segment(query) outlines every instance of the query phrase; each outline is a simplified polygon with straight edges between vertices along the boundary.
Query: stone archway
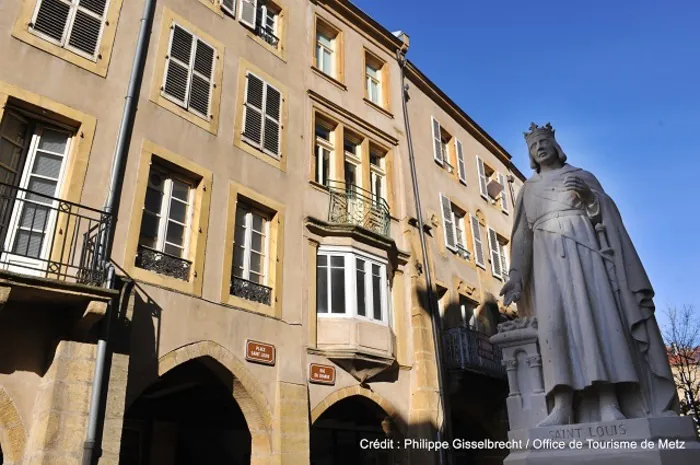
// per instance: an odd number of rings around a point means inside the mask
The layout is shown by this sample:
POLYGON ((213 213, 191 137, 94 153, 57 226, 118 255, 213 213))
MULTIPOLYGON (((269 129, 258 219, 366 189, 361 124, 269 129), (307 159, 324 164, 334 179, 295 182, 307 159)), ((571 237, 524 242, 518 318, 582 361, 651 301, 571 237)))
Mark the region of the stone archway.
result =
POLYGON ((23 422, 13 401, 5 389, 0 386, 0 455, 1 453, 0 462, 3 465, 16 465, 20 463, 23 456, 26 443, 26 433, 23 422))
MULTIPOLYGON (((158 379, 165 379, 172 373, 177 371, 193 362, 200 362, 204 363, 208 360, 218 366, 221 371, 227 371, 230 383, 228 387, 232 389, 230 394, 240 410, 250 435, 250 465, 268 465, 272 452, 271 428, 272 422, 272 413, 258 383, 239 359, 224 347, 213 341, 199 341, 182 346, 167 353, 158 359, 158 379)), ((139 383, 139 387, 132 400, 140 398, 153 383, 139 383)))

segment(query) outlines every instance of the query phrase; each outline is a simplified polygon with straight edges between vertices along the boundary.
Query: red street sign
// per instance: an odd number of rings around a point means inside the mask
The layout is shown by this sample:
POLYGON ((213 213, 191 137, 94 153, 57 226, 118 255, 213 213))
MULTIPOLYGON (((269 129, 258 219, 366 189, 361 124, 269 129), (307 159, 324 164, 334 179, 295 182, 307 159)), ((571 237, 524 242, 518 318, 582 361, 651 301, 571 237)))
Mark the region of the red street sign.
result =
POLYGON ((260 363, 268 365, 274 365, 276 361, 276 350, 273 345, 251 340, 246 340, 246 352, 245 357, 248 361, 260 363))
POLYGON ((311 363, 309 366, 309 381, 313 383, 321 384, 334 385, 336 377, 336 371, 335 367, 321 364, 311 363))

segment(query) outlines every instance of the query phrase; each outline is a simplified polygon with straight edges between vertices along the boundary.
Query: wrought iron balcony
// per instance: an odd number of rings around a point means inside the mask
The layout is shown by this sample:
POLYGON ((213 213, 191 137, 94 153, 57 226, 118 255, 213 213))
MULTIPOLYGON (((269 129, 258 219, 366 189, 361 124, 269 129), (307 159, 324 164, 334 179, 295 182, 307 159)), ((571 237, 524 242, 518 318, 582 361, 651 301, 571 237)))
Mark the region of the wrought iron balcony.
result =
POLYGON ((230 291, 231 295, 243 298, 254 302, 258 302, 267 305, 271 305, 272 288, 237 277, 233 276, 231 282, 230 291))
POLYGON ((444 330, 446 367, 451 370, 463 370, 475 372, 498 378, 505 378, 505 370, 501 363, 502 357, 500 349, 491 343, 488 336, 472 329, 464 327, 457 327, 444 330))
POLYGON ((106 278, 106 259, 102 245, 110 233, 112 226, 112 217, 102 211, 8 184, 0 183, 0 269, 22 274, 83 284, 101 286, 106 278))
POLYGON ((190 280, 190 271, 192 262, 182 258, 153 249, 144 245, 138 245, 137 249, 136 264, 137 267, 149 270, 162 275, 186 281, 190 280))
POLYGON ((353 185, 348 185, 343 182, 328 180, 328 188, 330 196, 328 222, 338 224, 350 224, 359 226, 384 236, 389 236, 390 216, 388 203, 382 198, 370 192, 353 185))

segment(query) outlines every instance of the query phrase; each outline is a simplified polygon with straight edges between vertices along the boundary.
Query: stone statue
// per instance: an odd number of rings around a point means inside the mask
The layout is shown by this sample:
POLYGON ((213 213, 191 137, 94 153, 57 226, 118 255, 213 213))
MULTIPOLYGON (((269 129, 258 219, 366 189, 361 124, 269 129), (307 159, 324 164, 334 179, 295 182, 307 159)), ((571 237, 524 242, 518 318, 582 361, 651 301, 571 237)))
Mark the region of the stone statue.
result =
POLYGON ((612 421, 624 419, 678 415, 678 400, 664 345, 654 315, 653 290, 615 204, 591 173, 566 163, 567 158, 557 142, 551 124, 539 127, 533 123, 525 136, 534 173, 526 182, 517 196, 511 246, 511 264, 508 281, 501 291, 505 306, 517 301, 520 316, 537 316, 545 394, 554 407, 538 426, 552 426, 584 421, 612 421))

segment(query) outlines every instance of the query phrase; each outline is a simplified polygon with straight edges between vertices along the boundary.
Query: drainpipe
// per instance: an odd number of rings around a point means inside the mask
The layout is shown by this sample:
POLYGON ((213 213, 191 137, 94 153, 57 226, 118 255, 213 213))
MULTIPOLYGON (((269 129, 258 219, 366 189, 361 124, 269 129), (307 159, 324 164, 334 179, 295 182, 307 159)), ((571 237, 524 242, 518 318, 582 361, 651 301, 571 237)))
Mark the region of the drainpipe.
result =
MULTIPOLYGON (((102 235, 100 241, 107 272, 106 288, 114 288, 114 267, 111 263, 113 240, 117 214, 127 157, 135 119, 147 55, 155 8, 157 0, 145 0, 131 72, 120 126, 117 139, 108 195, 104 210, 107 216, 111 216, 111 227, 107 233, 102 235)), ((106 366, 107 352, 107 345, 114 308, 118 304, 117 299, 112 299, 107 308, 101 335, 98 340, 91 399, 82 465, 93 465, 101 454, 97 438, 98 426, 104 423, 104 416, 100 413, 103 388, 109 378, 109 371, 106 366)))
MULTIPOLYGON (((397 51, 397 57, 401 70, 402 104, 409 155, 413 193, 416 206, 416 216, 418 225, 424 271, 426 282, 428 304, 432 319, 432 330, 435 346, 435 354, 441 407, 443 415, 443 428, 437 428, 437 442, 445 440, 450 441, 451 419, 448 396, 445 391, 445 375, 442 354, 442 336, 440 332, 441 323, 439 313, 433 293, 433 285, 428 257, 417 176, 417 172, 407 109, 408 88, 405 82, 405 67, 407 63, 404 48, 397 51)), ((439 465, 446 465, 450 463, 449 454, 441 447, 439 451, 439 465)))

